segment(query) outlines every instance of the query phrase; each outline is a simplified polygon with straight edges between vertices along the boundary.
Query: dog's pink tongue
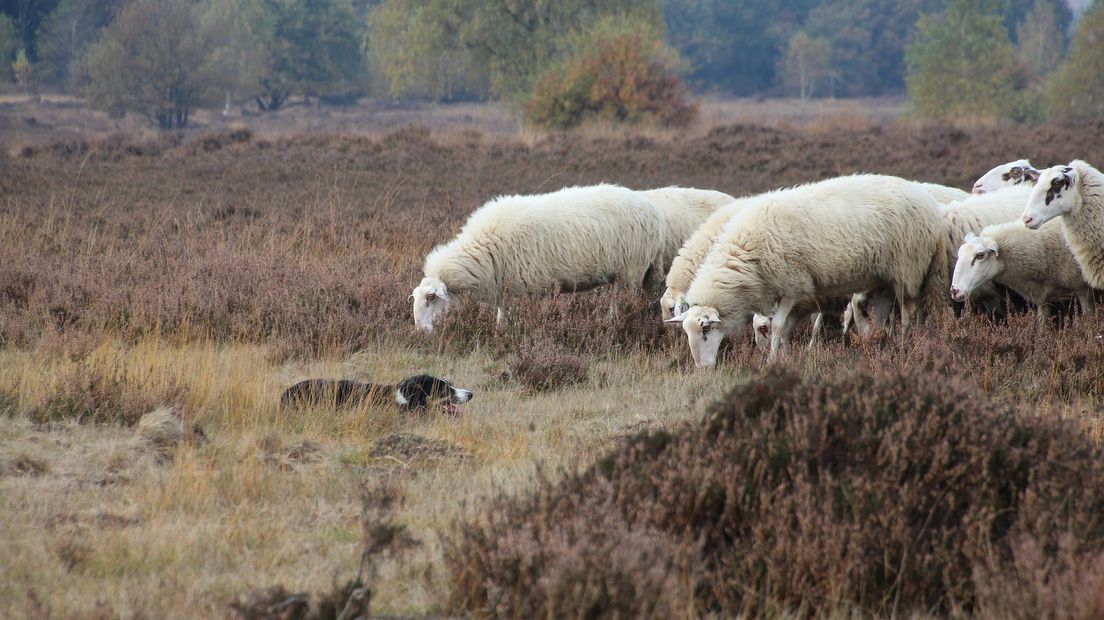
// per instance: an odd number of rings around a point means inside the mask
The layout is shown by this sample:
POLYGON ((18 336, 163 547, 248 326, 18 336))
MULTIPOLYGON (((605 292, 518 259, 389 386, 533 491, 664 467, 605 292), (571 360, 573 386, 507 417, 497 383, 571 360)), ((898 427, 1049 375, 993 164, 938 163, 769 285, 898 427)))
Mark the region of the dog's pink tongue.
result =
POLYGON ((448 403, 446 406, 445 410, 447 414, 455 416, 459 416, 461 413, 461 409, 454 404, 448 403))

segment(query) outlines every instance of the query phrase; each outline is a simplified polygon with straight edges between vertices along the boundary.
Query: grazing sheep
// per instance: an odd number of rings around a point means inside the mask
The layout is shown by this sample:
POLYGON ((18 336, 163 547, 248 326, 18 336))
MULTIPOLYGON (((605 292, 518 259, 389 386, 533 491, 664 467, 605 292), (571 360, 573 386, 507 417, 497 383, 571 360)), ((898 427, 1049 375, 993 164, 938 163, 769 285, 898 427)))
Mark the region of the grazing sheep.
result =
MULTIPOLYGON (((947 232, 948 264, 952 266, 957 259, 957 250, 963 243, 967 233, 977 233, 986 226, 1003 223, 1017 219, 1032 192, 1032 187, 1028 185, 1019 185, 977 195, 972 195, 965 199, 945 206, 943 215, 947 232)), ((985 306, 999 305, 999 295, 996 288, 991 285, 986 285, 975 290, 971 298, 985 306)))
POLYGON ((708 218, 720 207, 735 200, 731 195, 716 191, 671 186, 639 192, 661 211, 666 221, 667 233, 662 261, 665 274, 682 246, 694 233, 704 221, 708 218))
POLYGON ((1075 160, 1064 166, 1054 166, 1043 171, 1029 199, 1022 218, 1028 229, 1037 229, 1050 220, 1060 216, 1066 242, 1078 263, 1087 283, 1093 288, 1104 289, 1104 174, 1082 160, 1075 160))
POLYGON ((954 260, 957 256, 957 250, 964 241, 965 235, 971 232, 976 233, 986 226, 1003 223, 1018 219, 1032 192, 1032 186, 1017 186, 977 195, 972 195, 963 200, 944 205, 943 216, 947 229, 947 244, 949 256, 954 260))
MULTIPOLYGON (((753 196, 732 201, 718 210, 698 228, 686 242, 672 263, 666 278, 666 289, 660 299, 662 317, 665 321, 689 308, 685 298, 685 293, 701 262, 712 246, 719 232, 732 218, 758 196, 753 196)), ((933 183, 915 182, 939 203, 944 204, 968 198, 969 194, 961 190, 933 183)), ((818 315, 815 320, 819 324, 823 319, 818 315)))
POLYGON ((662 317, 665 321, 689 308, 685 298, 685 293, 693 279, 702 260, 709 251, 723 227, 738 213, 754 200, 754 198, 742 198, 733 200, 713 212, 693 233, 684 243, 671 263, 666 275, 665 283, 666 287, 660 299, 662 317))
POLYGON ((658 281, 662 270, 662 256, 667 230, 663 214, 640 193, 618 186, 605 184, 587 187, 572 187, 544 195, 506 196, 493 199, 472 213, 454 240, 433 249, 424 261, 424 277, 412 294, 415 324, 431 332, 446 312, 452 295, 465 292, 478 300, 496 305, 498 321, 504 317, 504 296, 558 289, 567 292, 583 291, 619 281, 632 288, 641 288, 650 277, 658 281))
POLYGON ((938 203, 915 183, 894 177, 875 175, 853 175, 761 195, 724 227, 685 295, 692 307, 667 321, 682 323, 697 366, 714 366, 722 337, 742 328, 753 313, 771 316, 771 356, 787 343, 793 326, 791 314, 798 304, 819 298, 842 297, 881 286, 890 286, 902 308, 902 326, 906 331, 912 317, 920 319, 944 305, 948 272, 942 220, 938 203))
POLYGON ((980 177, 972 187, 972 194, 982 194, 996 191, 1002 188, 1011 187, 1023 184, 1030 186, 1035 184, 1039 180, 1040 171, 1034 168, 1027 159, 1021 159, 1007 163, 995 167, 980 177))
POLYGON ((843 314, 842 321, 844 333, 852 333, 861 338, 866 337, 876 329, 884 329, 889 330, 894 307, 893 291, 883 288, 854 294, 849 301, 843 314))
POLYGON ((1093 312, 1094 306, 1092 290, 1086 282, 1076 261, 1066 244, 1061 225, 1057 222, 1051 222, 1043 226, 1036 232, 1027 229, 1020 220, 987 227, 981 231, 981 235, 967 234, 964 243, 959 249, 952 280, 951 296, 955 299, 963 302, 975 288, 992 280, 1013 289, 1038 308, 1038 318, 1042 324, 1049 315, 1048 302, 1059 296, 1067 297, 1072 294, 1077 296, 1084 312, 1093 312))
MULTIPOLYGON (((808 347, 811 349, 820 337, 823 330, 825 314, 839 319, 845 311, 847 307, 845 298, 838 298, 822 299, 818 298, 813 300, 802 302, 795 306, 790 315, 792 321, 796 323, 803 318, 813 316, 813 322, 808 347)), ((754 333, 756 347, 761 350, 768 349, 771 339, 771 317, 758 314, 754 314, 752 318, 752 325, 754 333)))

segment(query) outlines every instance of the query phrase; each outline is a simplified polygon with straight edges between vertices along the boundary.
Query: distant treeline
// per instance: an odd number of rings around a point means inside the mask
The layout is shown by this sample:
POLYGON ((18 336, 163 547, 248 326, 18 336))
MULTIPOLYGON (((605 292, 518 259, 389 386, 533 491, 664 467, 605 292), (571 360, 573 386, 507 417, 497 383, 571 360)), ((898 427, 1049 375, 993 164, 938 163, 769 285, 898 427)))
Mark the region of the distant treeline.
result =
POLYGON ((0 81, 79 92, 109 110, 143 112, 163 126, 181 126, 194 106, 248 102, 261 112, 279 109, 292 95, 339 103, 367 95, 444 100, 505 100, 517 103, 545 124, 566 126, 590 114, 621 120, 680 122, 692 116, 692 107, 680 99, 685 91, 750 96, 846 97, 908 93, 918 115, 930 116, 986 115, 1022 119, 1069 112, 1100 113, 1102 52, 1104 0, 1096 0, 1077 22, 1065 0, 117 0, 0 0, 0 81), (1074 53, 1084 70, 1067 68, 1074 53))

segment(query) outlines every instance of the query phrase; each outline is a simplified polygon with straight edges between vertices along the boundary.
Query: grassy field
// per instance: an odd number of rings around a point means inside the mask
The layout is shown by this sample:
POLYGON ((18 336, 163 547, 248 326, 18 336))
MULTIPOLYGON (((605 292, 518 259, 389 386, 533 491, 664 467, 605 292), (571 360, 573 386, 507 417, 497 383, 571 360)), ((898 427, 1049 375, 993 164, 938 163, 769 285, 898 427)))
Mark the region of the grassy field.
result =
MULTIPOLYGON (((365 491, 395 487, 402 501, 390 516, 416 541, 380 558, 372 581, 374 614, 424 615, 447 612, 451 584, 441 554, 457 520, 473 519, 489 496, 528 490, 538 469, 552 476, 588 464, 641 429, 676 429, 699 420, 706 405, 763 367, 763 357, 744 341, 730 345, 715 372, 692 372, 684 339, 661 325, 647 297, 631 298, 619 319, 609 320, 604 293, 535 296, 517 303, 505 328, 493 329, 493 309, 462 301, 442 331, 432 337, 414 332, 407 299, 428 248, 451 237, 469 212, 496 194, 548 191, 572 184, 611 181, 639 188, 678 184, 745 194, 856 171, 882 172, 963 187, 993 165, 1027 155, 1040 166, 1076 158, 1104 162, 1104 126, 956 128, 867 120, 803 126, 722 125, 687 136, 607 132, 515 137, 478 130, 409 128, 377 135, 266 133, 241 126, 162 136, 110 133, 13 140, 0 153, 0 480, 0 574, 0 616, 206 617, 227 613, 227 603, 255 588, 281 584, 290 591, 324 592, 357 574, 364 538, 365 491), (419 371, 444 376, 477 393, 462 417, 404 417, 389 409, 281 411, 279 391, 299 378, 336 376, 392 382, 419 371), (168 459, 134 437, 132 426, 141 414, 166 404, 202 427, 209 441, 184 444, 168 459), (569 369, 564 384, 540 392, 522 368, 569 369)), ((809 376, 871 372, 880 366, 933 367, 963 377, 1003 407, 1033 416, 1076 420, 1085 436, 1100 443, 1104 385, 1104 318, 1087 317, 1062 330, 1039 332, 1031 316, 993 325, 980 316, 957 319, 950 313, 904 340, 850 347, 835 341, 790 355, 782 364, 809 376)))

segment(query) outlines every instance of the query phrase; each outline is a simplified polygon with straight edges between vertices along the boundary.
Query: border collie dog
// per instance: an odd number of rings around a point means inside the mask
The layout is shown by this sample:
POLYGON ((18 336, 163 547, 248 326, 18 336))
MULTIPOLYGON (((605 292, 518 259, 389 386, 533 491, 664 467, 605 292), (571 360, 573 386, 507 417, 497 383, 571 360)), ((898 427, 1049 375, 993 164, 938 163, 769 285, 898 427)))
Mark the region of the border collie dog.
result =
POLYGON ((417 375, 408 378, 395 385, 372 384, 348 380, 309 379, 298 382, 286 389, 281 396, 281 406, 333 405, 338 407, 366 402, 379 405, 394 403, 403 410, 438 410, 453 415, 461 413, 457 405, 471 401, 474 392, 455 387, 446 380, 428 375, 417 375))

